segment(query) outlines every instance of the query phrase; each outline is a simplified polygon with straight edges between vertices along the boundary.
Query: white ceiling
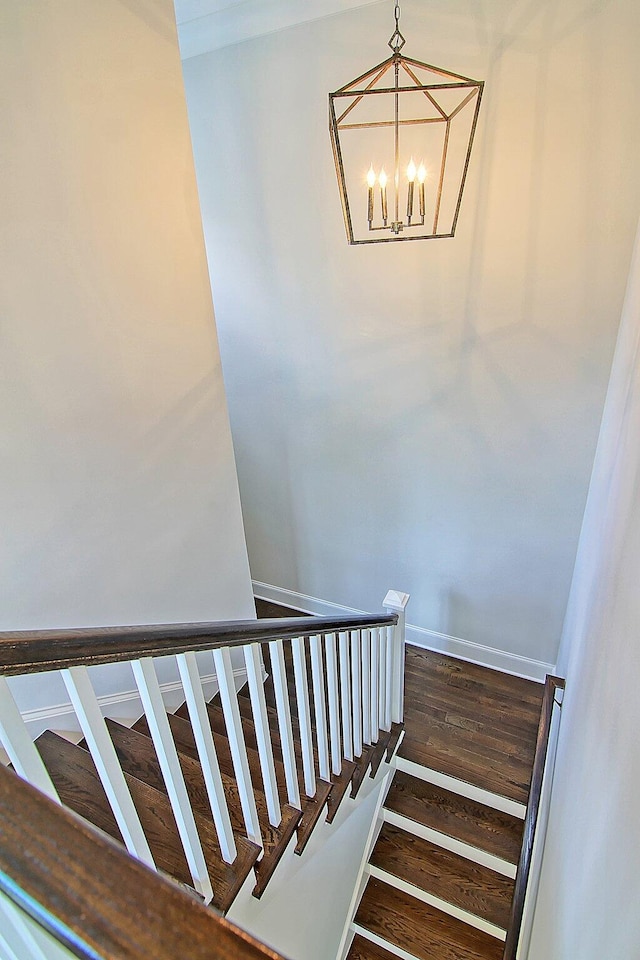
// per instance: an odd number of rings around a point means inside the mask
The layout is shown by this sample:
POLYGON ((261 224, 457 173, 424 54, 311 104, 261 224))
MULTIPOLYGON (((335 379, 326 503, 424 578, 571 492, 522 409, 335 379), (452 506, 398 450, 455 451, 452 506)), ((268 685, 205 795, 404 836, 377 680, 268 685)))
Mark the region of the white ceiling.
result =
POLYGON ((349 9, 391 0, 174 0, 182 60, 187 59, 203 53, 305 22, 337 14, 349 9))

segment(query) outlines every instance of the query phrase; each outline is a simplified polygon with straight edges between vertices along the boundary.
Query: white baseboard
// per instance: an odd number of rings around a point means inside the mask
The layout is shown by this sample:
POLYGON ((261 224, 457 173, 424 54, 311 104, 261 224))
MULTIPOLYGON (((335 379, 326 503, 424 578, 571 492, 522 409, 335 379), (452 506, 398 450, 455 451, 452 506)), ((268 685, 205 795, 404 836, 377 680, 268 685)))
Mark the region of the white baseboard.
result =
MULTIPOLYGON (((516 654, 468 641, 425 628, 407 623, 406 628, 406 640, 410 644, 513 675, 543 683, 547 674, 555 674, 555 665, 535 660, 516 654)), ((322 600, 280 587, 253 580, 254 595, 262 599, 297 609, 310 614, 322 616, 365 614, 371 612, 322 600)))
POLYGON ((555 674, 555 665, 531 659, 523 656, 444 634, 422 627, 406 624, 406 641, 412 645, 452 656, 456 658, 544 684, 547 674, 555 674))
POLYGON ((348 615, 353 614, 360 615, 369 612, 359 609, 325 601, 287 589, 252 580, 254 596, 261 599, 282 605, 291 607, 302 612, 318 616, 334 616, 338 614, 348 615))
MULTIPOLYGON (((22 716, 34 740, 47 729, 71 732, 81 730, 72 704, 69 701, 41 708, 22 711, 22 716)), ((117 719, 135 721, 144 712, 138 689, 131 689, 111 694, 98 696, 98 701, 104 715, 117 719)), ((169 712, 175 711, 186 698, 180 680, 161 683, 161 690, 165 704, 169 712)), ((215 675, 203 675, 201 678, 206 700, 212 699, 218 691, 218 683, 215 675)), ((233 670, 235 686, 238 691, 247 681, 246 670, 242 667, 233 670)))

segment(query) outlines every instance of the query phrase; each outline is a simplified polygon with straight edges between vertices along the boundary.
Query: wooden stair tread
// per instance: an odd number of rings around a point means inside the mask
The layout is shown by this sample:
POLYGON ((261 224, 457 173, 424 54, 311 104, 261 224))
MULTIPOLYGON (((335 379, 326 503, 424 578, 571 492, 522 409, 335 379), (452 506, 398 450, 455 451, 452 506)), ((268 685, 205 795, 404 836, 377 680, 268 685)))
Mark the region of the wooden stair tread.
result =
POLYGON ((270 826, 267 832, 263 828, 264 856, 256 865, 255 869, 257 882, 252 892, 253 896, 257 898, 261 897, 280 860, 284 854, 294 833, 301 819, 301 811, 287 804, 281 806, 282 817, 280 825, 276 828, 270 826))
POLYGON ((454 838, 514 864, 518 862, 522 840, 524 824, 522 820, 451 792, 420 779, 400 770, 396 770, 390 789, 384 804, 386 808, 438 832, 454 838))
POLYGON ((402 758, 445 774, 491 792, 523 804, 527 803, 532 766, 524 762, 515 765, 505 756, 498 762, 489 760, 478 753, 464 748, 445 728, 439 738, 433 725, 429 725, 428 741, 411 735, 407 723, 407 732, 397 754, 402 758))
POLYGON ((355 800, 369 770, 372 755, 374 751, 373 745, 364 744, 361 756, 356 760, 356 766, 351 779, 351 788, 350 797, 355 800))
POLYGON ((397 954, 391 953, 379 945, 367 939, 359 934, 356 934, 353 940, 347 956, 347 960, 398 960, 397 954))
MULTIPOLYGON (((149 736, 107 718, 106 723, 119 760, 122 768, 129 774, 166 794, 166 787, 153 742, 149 736)), ((211 817, 211 812, 200 765, 189 757, 179 754, 180 763, 192 808, 204 817, 211 817)))
POLYGON ((373 746, 369 759, 370 773, 371 778, 375 777, 382 761, 385 755, 392 736, 392 730, 386 731, 381 729, 378 734, 378 740, 373 746))
POLYGON ((386 761, 388 764, 391 760, 404 729, 404 723, 392 723, 391 730, 391 735, 387 747, 386 761))
MULTIPOLYGON (((178 750, 183 771, 191 769, 184 761, 189 760, 199 765, 199 758, 190 722, 182 719, 172 714, 168 714, 168 718, 176 746, 178 750)), ((239 794, 234 776, 222 770, 221 775, 233 831, 236 837, 243 836, 246 832, 241 810, 239 794)), ((139 733, 149 739, 153 750, 147 719, 144 715, 130 729, 139 733)), ((190 792, 193 782, 191 777, 184 779, 190 792)))
MULTIPOLYGON (((294 749, 296 761, 296 769, 302 809, 302 817, 298 826, 298 840, 295 851, 299 856, 306 846, 325 806, 333 793, 333 780, 325 781, 316 777, 316 795, 312 798, 306 795, 299 730, 297 719, 292 715, 292 729, 294 740, 294 749)), ((277 710, 267 705, 267 709, 277 780, 283 795, 287 795, 277 710)), ((251 703, 248 691, 245 687, 238 696, 238 700, 247 742, 253 746, 257 743, 251 703)), ((318 766, 317 746, 314 738, 314 755, 316 774, 318 766)))
POLYGON ((397 877, 440 899, 506 930, 509 922, 510 909, 515 881, 496 872, 405 831, 389 823, 384 823, 369 860, 372 865, 397 877))
POLYGON ((374 878, 370 878, 355 917, 355 923, 415 956, 420 960, 502 960, 504 946, 503 942, 482 931, 470 926, 427 904, 374 878))
MULTIPOLYGON (((120 842, 122 838, 98 775, 92 758, 88 751, 65 740, 50 731, 45 731, 36 743, 63 803, 120 842)), ((157 867, 188 887, 193 885, 168 796, 125 772, 125 778, 157 867)), ((222 859, 213 825, 194 812, 197 827, 210 875, 214 893, 213 905, 223 912, 229 909, 260 851, 253 845, 244 849, 235 865, 227 865, 222 859)))
POLYGON ((357 763, 349 761, 343 760, 341 773, 332 780, 333 786, 327 805, 327 810, 326 823, 332 823, 336 816, 342 800, 350 786, 354 774, 357 769, 359 763, 368 765, 368 758, 363 756, 357 763))
POLYGON ((331 794, 333 787, 331 782, 316 780, 317 791, 314 798, 304 798, 302 815, 297 828, 297 840, 295 852, 298 856, 302 854, 319 820, 331 794))
MULTIPOLYGON (((277 716, 277 710, 267 704, 267 714, 269 722, 276 774, 279 786, 286 794, 286 785, 280 735, 277 716)), ((257 744, 251 703, 248 691, 246 687, 239 692, 238 703, 243 722, 243 728, 248 743, 253 749, 257 749, 257 744)), ((302 763, 302 750, 300 742, 297 718, 292 715, 292 729, 296 762, 296 770, 301 798, 305 795, 304 778, 302 763)), ((317 764, 316 746, 314 741, 314 756, 317 764)))
MULTIPOLYGON (((107 718, 106 722, 122 768, 127 773, 164 794, 167 790, 152 739, 135 729, 126 727, 107 718)), ((227 910, 259 857, 262 848, 247 839, 240 830, 235 830, 234 835, 237 852, 236 860, 231 865, 224 862, 218 846, 218 852, 224 874, 224 887, 232 898, 222 909, 227 910)), ((201 817, 215 831, 207 791, 199 762, 179 752, 179 758, 189 799, 199 827, 201 817)), ((207 865, 212 873, 213 866, 207 857, 207 865)))
MULTIPOLYGON (((343 771, 340 776, 331 775, 331 782, 327 783, 321 780, 316 780, 317 790, 315 798, 307 798, 304 793, 304 779, 298 721, 292 714, 292 727, 298 779, 305 824, 310 822, 313 816, 313 825, 318 819, 325 802, 327 802, 328 810, 327 822, 332 822, 342 799, 345 795, 349 785, 344 779, 343 775, 346 763, 351 761, 343 761, 343 771), (307 818, 305 813, 307 803, 312 804, 307 818), (322 799, 319 810, 314 801, 322 799), (318 814, 314 816, 314 808, 318 814)), ((365 746, 361 757, 353 761, 351 781, 351 798, 355 798, 367 772, 374 750, 378 749, 376 771, 384 755, 393 730, 388 734, 381 730, 379 743, 372 746, 365 746)), ((274 708, 267 706, 276 769, 277 776, 284 781, 284 769, 281 762, 282 755, 277 713, 274 708)), ((252 710, 248 691, 241 691, 238 699, 247 741, 255 743, 255 732, 252 710)), ((307 835, 302 843, 297 844, 296 851, 301 853, 308 840, 307 835)), ((314 755, 316 771, 318 766, 317 746, 314 735, 314 755)))
MULTIPOLYGON (((259 898, 283 855, 302 816, 302 812, 286 803, 281 803, 282 820, 278 827, 271 826, 269 820, 265 793, 254 785, 261 780, 259 758, 256 751, 247 746, 247 754, 253 786, 253 792, 262 836, 264 855, 255 868, 257 883, 253 895, 259 898)), ((235 772, 226 731, 222 709, 218 704, 210 703, 207 708, 221 773, 229 780, 235 781, 235 772)), ((192 743, 192 749, 196 750, 190 723, 178 714, 187 710, 184 704, 169 721, 173 731, 179 730, 180 744, 192 743)), ((244 830, 244 823, 239 802, 228 805, 234 829, 244 830)))

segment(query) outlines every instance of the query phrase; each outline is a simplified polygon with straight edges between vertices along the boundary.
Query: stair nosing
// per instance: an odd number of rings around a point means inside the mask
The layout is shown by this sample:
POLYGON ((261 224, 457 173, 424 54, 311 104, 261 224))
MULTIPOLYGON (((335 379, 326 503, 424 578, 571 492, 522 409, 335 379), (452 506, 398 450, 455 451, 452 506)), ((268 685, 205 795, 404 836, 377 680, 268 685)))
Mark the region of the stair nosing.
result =
POLYGON ((375 944, 404 960, 421 960, 414 954, 410 953, 391 941, 385 939, 367 928, 362 926, 353 920, 350 926, 354 933, 375 944))
POLYGON ((471 783, 441 772, 437 770, 396 755, 395 764, 397 769, 470 800, 480 803, 499 811, 523 820, 526 815, 526 805, 502 795, 487 790, 471 783))
POLYGON ((368 875, 385 883, 417 899, 466 924, 492 936, 497 940, 504 942, 506 935, 505 929, 451 903, 416 886, 408 881, 378 867, 368 864, 366 870, 368 875))
POLYGON ((460 840, 451 834, 447 834, 425 825, 393 810, 383 807, 382 816, 384 821, 417 837, 423 839, 479 865, 486 867, 510 879, 516 879, 517 865, 473 845, 460 840))

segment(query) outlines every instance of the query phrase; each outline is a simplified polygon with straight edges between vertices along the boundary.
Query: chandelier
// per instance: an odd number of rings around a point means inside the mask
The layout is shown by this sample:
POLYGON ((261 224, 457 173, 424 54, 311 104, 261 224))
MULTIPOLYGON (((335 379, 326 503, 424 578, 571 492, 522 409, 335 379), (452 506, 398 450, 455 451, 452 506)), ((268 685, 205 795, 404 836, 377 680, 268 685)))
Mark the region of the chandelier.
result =
POLYGON ((350 244, 451 237, 455 234, 478 116, 484 83, 403 56, 401 51, 406 42, 399 28, 400 6, 394 3, 395 29, 389 41, 392 56, 329 95, 330 132, 347 236, 350 244))

